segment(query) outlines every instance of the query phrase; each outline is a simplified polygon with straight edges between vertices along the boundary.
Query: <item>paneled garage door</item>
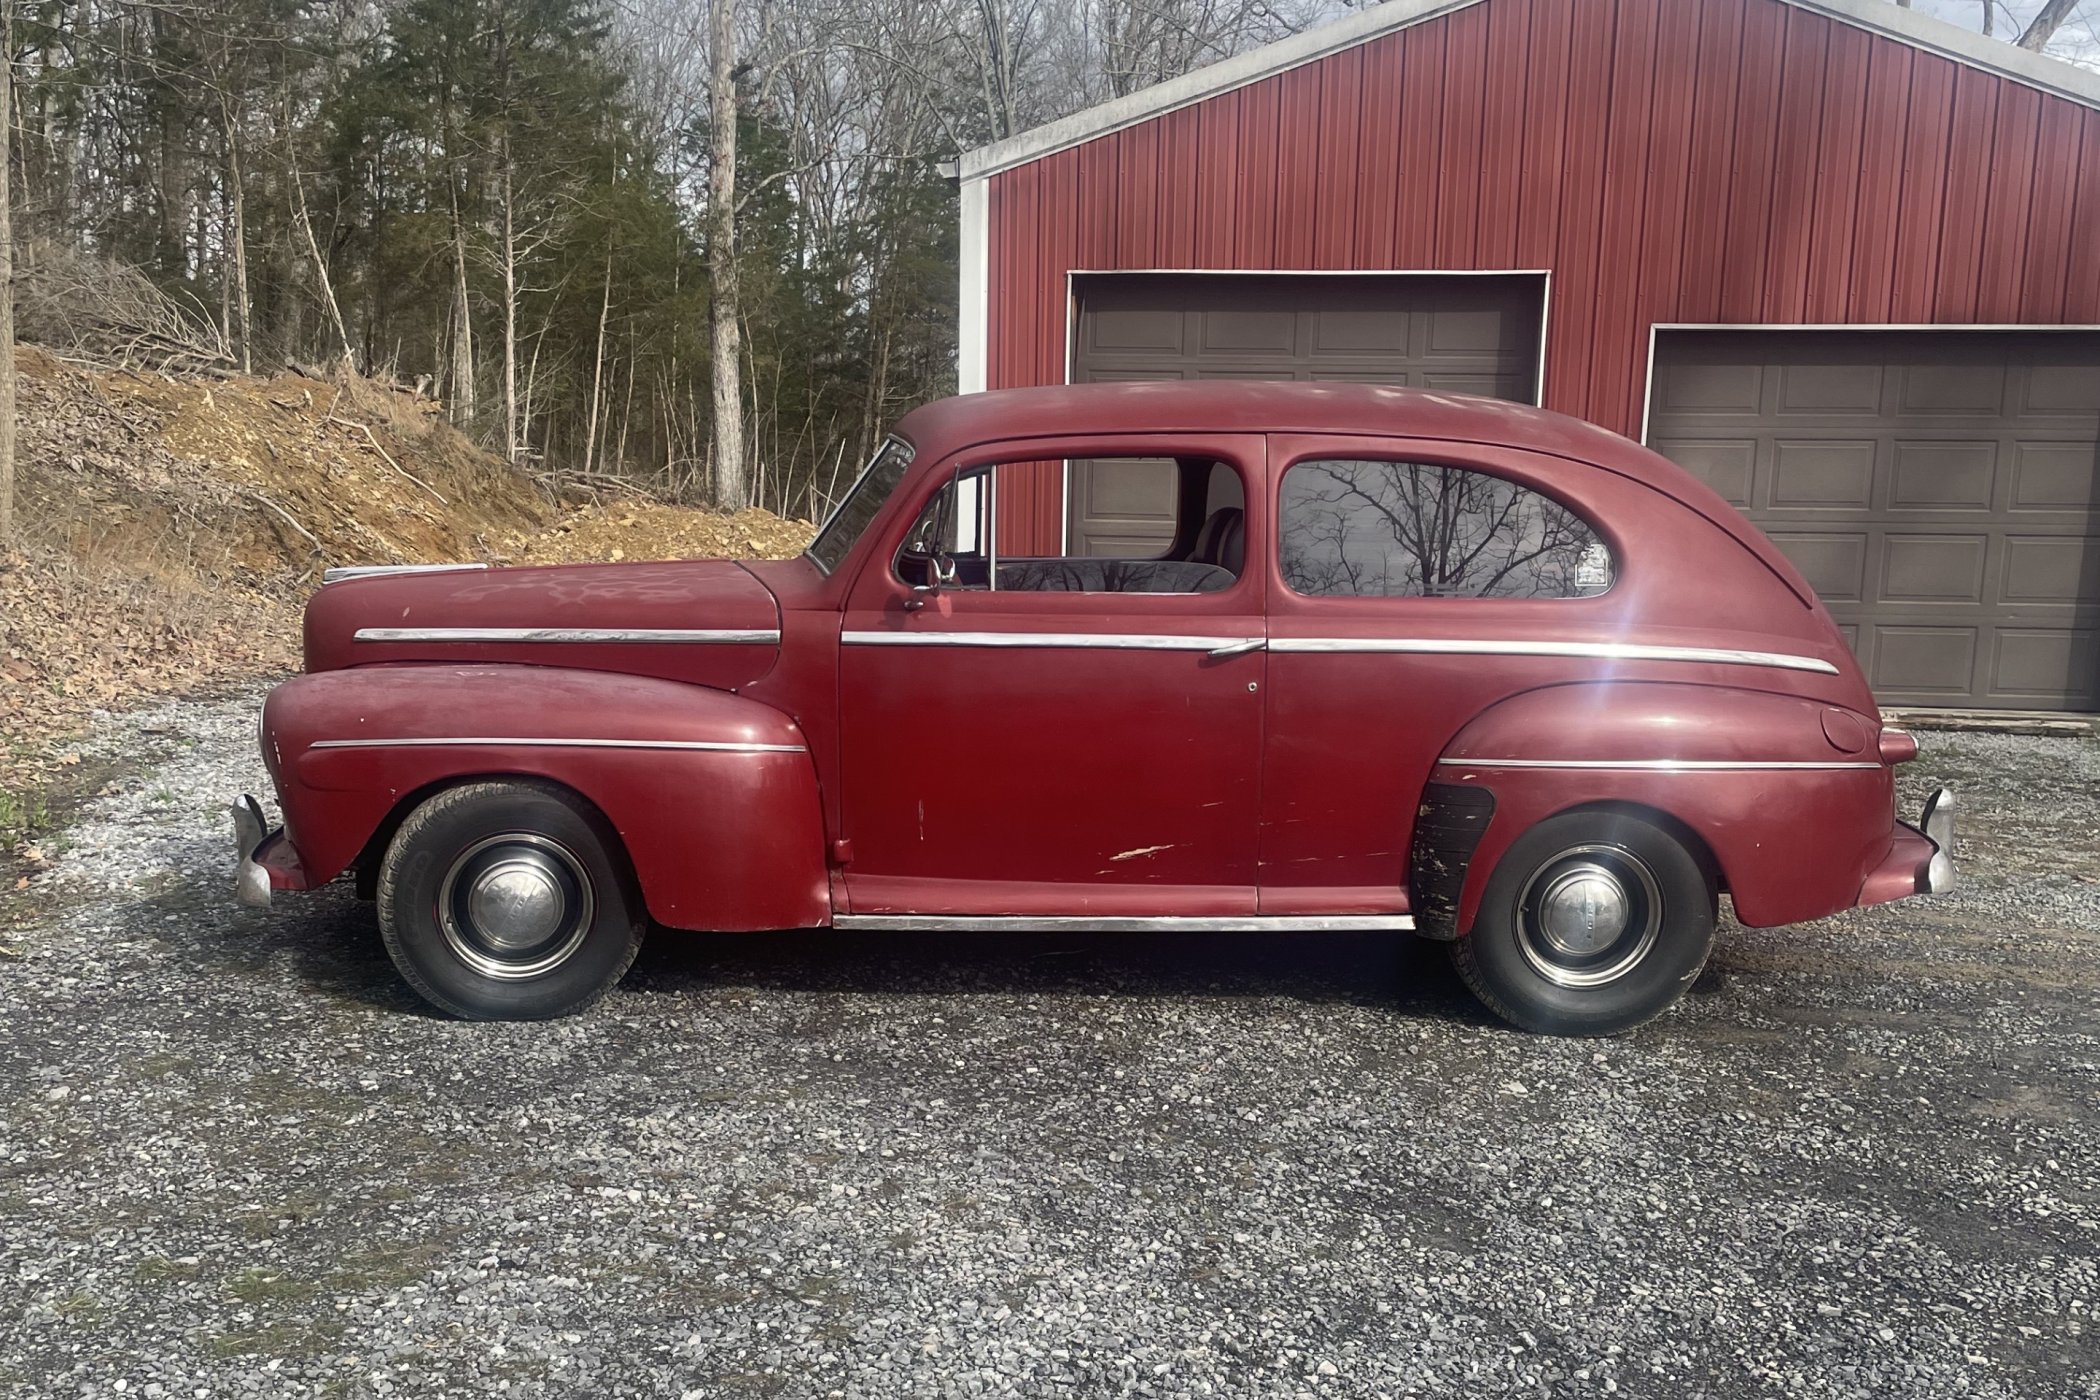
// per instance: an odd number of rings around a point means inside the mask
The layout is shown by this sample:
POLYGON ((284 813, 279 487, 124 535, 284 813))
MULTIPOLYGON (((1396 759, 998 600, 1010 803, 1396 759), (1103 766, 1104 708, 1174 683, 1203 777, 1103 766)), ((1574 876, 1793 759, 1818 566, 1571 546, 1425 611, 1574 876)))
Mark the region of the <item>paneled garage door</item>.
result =
MULTIPOLYGON (((1536 403, 1544 279, 1538 274, 1459 276, 1314 275, 1142 274, 1081 274, 1075 280, 1077 315, 1071 381, 1206 379, 1349 381, 1441 389, 1536 403)), ((1125 471, 1095 479, 1085 463, 1071 464, 1068 497, 1068 548, 1075 553, 1151 553, 1172 538, 1173 479, 1165 466, 1149 484, 1125 471)))
POLYGON ((1649 423, 1650 445, 1699 474, 1763 528, 1808 577, 1849 637, 1883 703, 2007 709, 2100 710, 2100 334, 2082 332, 1792 331, 1659 331, 1649 423))

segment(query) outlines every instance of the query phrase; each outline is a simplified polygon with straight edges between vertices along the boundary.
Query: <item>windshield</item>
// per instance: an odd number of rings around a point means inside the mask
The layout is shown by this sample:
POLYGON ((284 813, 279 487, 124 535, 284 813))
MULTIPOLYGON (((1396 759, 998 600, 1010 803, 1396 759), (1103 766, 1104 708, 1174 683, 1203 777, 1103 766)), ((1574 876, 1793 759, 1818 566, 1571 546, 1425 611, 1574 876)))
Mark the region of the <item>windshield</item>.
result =
POLYGON ((912 447, 899 438, 891 438, 883 444, 805 552, 827 576, 832 573, 843 561, 901 481, 912 457, 912 447))

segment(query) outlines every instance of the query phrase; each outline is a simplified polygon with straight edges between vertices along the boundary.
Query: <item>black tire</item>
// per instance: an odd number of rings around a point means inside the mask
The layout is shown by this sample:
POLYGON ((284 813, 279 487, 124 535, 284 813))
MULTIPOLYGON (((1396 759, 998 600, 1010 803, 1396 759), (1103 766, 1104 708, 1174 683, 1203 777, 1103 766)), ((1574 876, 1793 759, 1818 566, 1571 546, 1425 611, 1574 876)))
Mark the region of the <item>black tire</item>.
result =
POLYGON ((533 1020, 565 1015, 588 1007, 619 981, 638 954, 647 926, 642 901, 617 837, 601 814, 573 794, 555 785, 518 780, 468 783, 433 795, 409 814, 395 834, 380 865, 375 896, 383 941, 400 974, 426 1001, 457 1017, 479 1020, 533 1020))
POLYGON ((1471 932, 1451 945, 1453 961, 1464 981, 1490 1010, 1520 1028, 1547 1034, 1593 1036, 1618 1034, 1644 1024, 1671 1008, 1696 980, 1712 948, 1717 907, 1715 886, 1703 865, 1679 840, 1653 823, 1620 812, 1579 812, 1548 819, 1521 835, 1494 868, 1471 932))

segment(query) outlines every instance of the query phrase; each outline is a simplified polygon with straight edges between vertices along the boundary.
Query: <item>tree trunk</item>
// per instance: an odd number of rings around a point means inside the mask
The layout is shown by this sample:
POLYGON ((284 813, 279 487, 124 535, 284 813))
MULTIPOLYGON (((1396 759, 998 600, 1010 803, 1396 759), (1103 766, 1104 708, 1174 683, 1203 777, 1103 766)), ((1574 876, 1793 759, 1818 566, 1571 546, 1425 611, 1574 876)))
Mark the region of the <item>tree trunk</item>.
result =
POLYGON ((225 113, 225 137, 227 145, 227 173, 231 218, 231 253, 233 266, 235 323, 237 328, 242 373, 253 373, 250 283, 246 251, 244 185, 239 157, 236 117, 230 110, 225 113))
MULTIPOLYGON (((627 460, 628 435, 631 418, 635 375, 635 362, 632 349, 633 337, 630 331, 630 350, 625 362, 627 373, 627 387, 619 430, 612 450, 608 452, 606 460, 614 471, 624 474, 627 460)), ((608 428, 610 423, 608 406, 608 428)))
POLYGON ((742 339, 735 229, 738 101, 735 88, 736 40, 734 0, 711 0, 710 173, 710 238, 709 243, 715 505, 724 510, 743 510, 748 499, 741 378, 742 339))
POLYGON ((613 275, 613 254, 608 250, 603 294, 597 331, 587 431, 582 470, 588 475, 592 468, 599 425, 606 335, 613 275))
POLYGON ((451 421, 462 429, 469 429, 476 415, 476 392, 465 229, 461 214, 456 180, 447 180, 451 187, 451 212, 455 278, 452 359, 453 392, 451 421))
POLYGON ((11 551, 15 543, 14 492, 16 437, 16 385, 13 276, 12 169, 13 90, 12 45, 15 0, 0 0, 0 119, 0 176, 0 551, 11 551))
POLYGON ((503 383, 504 451, 507 460, 516 462, 520 450, 518 381, 517 308, 518 299, 513 166, 507 124, 501 138, 501 271, 503 282, 503 383))
MULTIPOLYGON (((188 276, 185 205, 188 188, 184 166, 184 147, 187 136, 180 97, 172 83, 156 95, 158 144, 156 178, 159 223, 156 231, 155 258, 161 276, 171 281, 181 281, 188 276)), ((170 31, 177 25, 177 17, 156 7, 151 12, 151 64, 160 75, 176 71, 178 65, 169 60, 176 46, 170 31)))
POLYGON ((521 451, 530 444, 537 382, 537 369, 541 349, 547 336, 544 328, 536 337, 531 358, 526 368, 520 411, 520 427, 521 451))
POLYGON ((335 292, 327 263, 319 246, 303 191, 303 177, 293 163, 289 172, 295 196, 295 211, 340 348, 344 366, 354 369, 356 364, 352 343, 335 292))
POLYGON ((2020 47, 2035 52, 2042 52, 2054 36, 2057 30, 2077 7, 2078 0, 2049 0, 2017 40, 2020 47))

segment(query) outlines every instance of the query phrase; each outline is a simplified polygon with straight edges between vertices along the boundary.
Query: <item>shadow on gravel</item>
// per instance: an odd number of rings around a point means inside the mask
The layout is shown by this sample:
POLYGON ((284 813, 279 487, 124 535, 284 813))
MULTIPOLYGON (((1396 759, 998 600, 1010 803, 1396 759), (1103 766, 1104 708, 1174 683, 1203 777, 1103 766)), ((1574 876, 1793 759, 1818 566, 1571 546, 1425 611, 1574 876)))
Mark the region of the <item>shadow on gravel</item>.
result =
MULTIPOLYGON (((723 987, 874 996, 1025 995, 1153 998, 1278 996, 1380 1008, 1428 1019, 1497 1025, 1457 979, 1441 946, 1400 933, 1021 934, 927 933, 870 934, 815 930, 720 935, 655 928, 623 985, 629 992, 674 996, 723 987)), ((332 999, 436 1016, 401 983, 379 939, 372 908, 340 886, 284 900, 268 914, 256 914, 186 891, 129 906, 115 916, 160 932, 162 941, 183 943, 191 957, 237 974, 284 964, 298 980, 332 999)))
POLYGON ((743 935, 695 934, 658 930, 652 934, 627 981, 629 989, 663 995, 723 984, 772 990, 911 996, 984 994, 1154 998, 1275 996, 1385 1008, 1428 1018, 1491 1022, 1454 973, 1442 947, 1399 933, 1016 934, 928 933, 870 934, 806 931, 743 935))

